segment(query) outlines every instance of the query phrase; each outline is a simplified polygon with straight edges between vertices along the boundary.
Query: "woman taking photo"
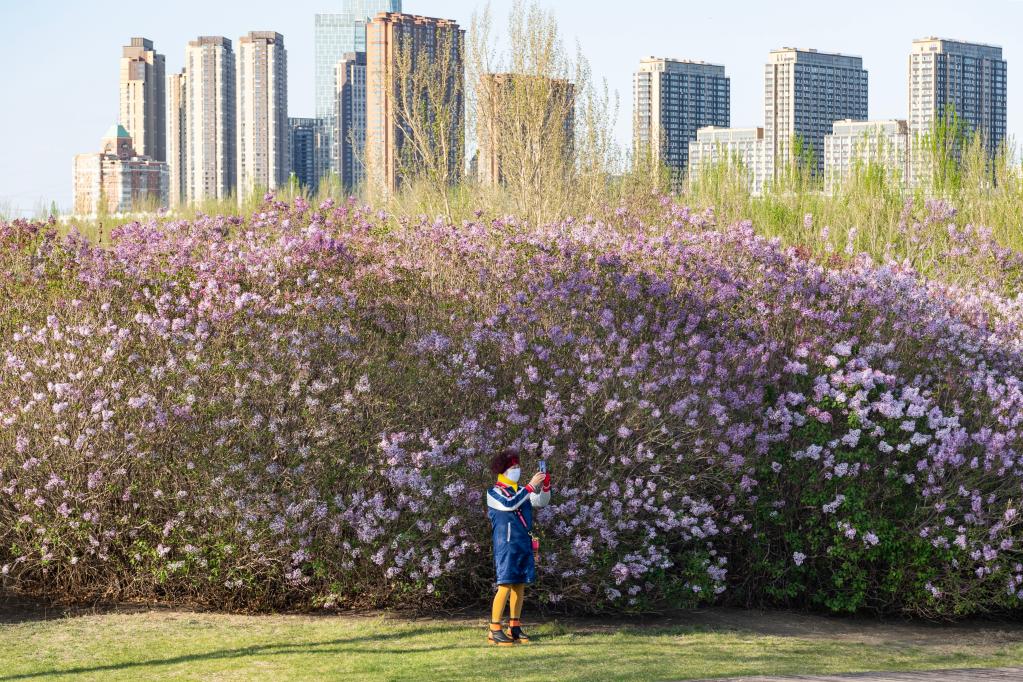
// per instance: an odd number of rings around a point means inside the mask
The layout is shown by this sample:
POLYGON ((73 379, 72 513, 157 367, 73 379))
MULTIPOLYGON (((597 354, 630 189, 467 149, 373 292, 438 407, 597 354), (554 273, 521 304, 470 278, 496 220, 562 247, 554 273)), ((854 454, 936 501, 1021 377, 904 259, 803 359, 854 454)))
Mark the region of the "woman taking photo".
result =
POLYGON ((505 450, 492 457, 490 468, 497 477, 497 482, 487 493, 488 512, 492 527, 494 562, 498 589, 493 602, 488 640, 492 645, 507 646, 529 643, 529 637, 522 631, 520 619, 523 605, 525 585, 535 581, 535 560, 539 544, 532 535, 533 509, 546 506, 550 499, 550 474, 537 472, 525 486, 519 486, 521 469, 518 451, 505 450), (510 601, 509 634, 504 631, 501 623, 506 604, 510 601))

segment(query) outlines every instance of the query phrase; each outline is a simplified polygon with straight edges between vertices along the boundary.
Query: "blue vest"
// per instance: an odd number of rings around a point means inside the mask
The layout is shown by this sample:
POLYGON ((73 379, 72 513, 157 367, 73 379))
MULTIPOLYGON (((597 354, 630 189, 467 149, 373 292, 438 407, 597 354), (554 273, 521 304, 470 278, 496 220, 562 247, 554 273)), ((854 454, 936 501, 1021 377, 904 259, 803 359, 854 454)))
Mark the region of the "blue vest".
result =
POLYGON ((496 584, 527 584, 535 582, 535 566, 530 533, 533 523, 533 509, 530 499, 530 492, 524 487, 519 487, 517 491, 502 485, 496 485, 487 492, 488 515, 492 525, 492 536, 496 584))

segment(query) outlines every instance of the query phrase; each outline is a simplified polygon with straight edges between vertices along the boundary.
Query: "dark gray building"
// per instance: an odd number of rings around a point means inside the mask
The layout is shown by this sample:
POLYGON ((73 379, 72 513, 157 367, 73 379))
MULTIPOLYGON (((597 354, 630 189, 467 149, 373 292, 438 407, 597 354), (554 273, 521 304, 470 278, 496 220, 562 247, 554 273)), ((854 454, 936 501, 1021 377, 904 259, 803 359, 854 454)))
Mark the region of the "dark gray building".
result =
POLYGON ((345 54, 336 67, 335 81, 337 88, 334 117, 336 124, 332 139, 334 163, 342 187, 350 191, 364 182, 365 178, 366 102, 366 52, 351 52, 345 54))
POLYGON ((868 75, 860 57, 821 52, 811 49, 782 48, 771 52, 765 70, 765 143, 776 175, 785 165, 794 161, 793 144, 796 137, 812 150, 816 174, 823 173, 824 137, 832 133, 834 123, 843 119, 866 120, 868 116, 868 75))
POLYGON ((297 118, 293 117, 288 119, 290 142, 290 173, 294 174, 301 186, 312 192, 317 192, 319 178, 316 173, 316 148, 318 120, 314 118, 297 118))
POLYGON ((688 167, 689 143, 696 139, 697 129, 708 126, 725 127, 730 126, 730 81, 723 66, 694 61, 654 58, 642 59, 639 69, 634 75, 634 148, 637 158, 647 158, 667 165, 681 175, 688 167))
MULTIPOLYGON (((946 113, 954 112, 969 133, 976 132, 981 135, 989 152, 994 153, 1006 139, 1007 115, 1007 64, 1002 55, 1002 48, 995 46, 930 37, 914 41, 909 60, 909 123, 911 139, 918 145, 922 137, 931 133, 936 123, 942 120, 946 113)), ((925 172, 922 165, 927 161, 921 158, 913 164, 913 173, 925 172)))

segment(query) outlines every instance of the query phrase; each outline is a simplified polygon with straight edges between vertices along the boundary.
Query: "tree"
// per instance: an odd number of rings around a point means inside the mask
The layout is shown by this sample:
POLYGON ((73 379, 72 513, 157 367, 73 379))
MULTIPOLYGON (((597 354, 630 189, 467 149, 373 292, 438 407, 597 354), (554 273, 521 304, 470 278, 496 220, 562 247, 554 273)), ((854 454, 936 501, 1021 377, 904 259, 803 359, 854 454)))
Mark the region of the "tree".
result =
POLYGON ((367 168, 374 187, 388 195, 399 187, 422 184, 447 215, 451 214, 449 189, 462 178, 465 145, 464 118, 465 101, 464 84, 464 32, 452 23, 418 23, 415 18, 402 16, 392 24, 379 26, 377 30, 388 31, 391 47, 378 76, 389 93, 383 100, 382 121, 393 140, 377 139, 371 150, 367 139, 367 168))
POLYGON ((590 199, 596 193, 605 194, 616 147, 611 134, 609 98, 606 91, 597 92, 591 84, 589 66, 580 53, 571 58, 565 48, 553 13, 540 8, 536 2, 515 1, 508 15, 507 49, 500 49, 492 31, 492 19, 489 5, 473 16, 468 62, 471 124, 479 150, 478 165, 480 181, 506 192, 516 212, 540 223, 564 211, 573 200, 590 199))

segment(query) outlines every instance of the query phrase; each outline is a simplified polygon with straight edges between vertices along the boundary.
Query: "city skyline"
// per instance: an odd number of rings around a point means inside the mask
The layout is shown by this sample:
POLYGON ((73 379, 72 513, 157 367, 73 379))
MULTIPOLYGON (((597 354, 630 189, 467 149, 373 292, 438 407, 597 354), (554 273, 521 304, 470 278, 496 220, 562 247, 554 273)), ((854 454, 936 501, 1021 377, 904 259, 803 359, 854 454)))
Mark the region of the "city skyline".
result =
MULTIPOLYGON (((664 21, 653 26, 638 12, 634 23, 641 37, 618 36, 617 43, 607 41, 607 36, 627 30, 630 21, 607 8, 569 1, 552 4, 567 44, 578 39, 597 79, 605 76, 620 100, 615 138, 625 150, 632 144, 632 75, 639 60, 652 56, 723 64, 731 81, 731 123, 738 127, 760 124, 763 101, 763 63, 769 51, 788 45, 861 56, 870 76, 870 119, 906 118, 906 62, 913 40, 932 35, 950 39, 1002 45, 1005 61, 1012 62, 1016 42, 1005 28, 1015 16, 1023 21, 1023 3, 987 1, 985 18, 964 15, 951 3, 913 3, 908 7, 890 7, 868 1, 859 6, 861 16, 844 17, 842 27, 821 19, 832 13, 815 3, 785 3, 791 16, 787 26, 764 27, 765 10, 750 3, 726 2, 690 13, 684 32, 664 21), (812 6, 821 14, 813 22, 801 13, 812 6), (871 23, 863 19, 878 11, 885 21, 871 23), (991 22, 991 12, 1003 12, 1007 21, 991 22), (717 27, 720 37, 715 41, 706 34, 717 27)), ((285 35, 289 48, 289 117, 310 116, 313 112, 312 20, 316 13, 340 11, 342 3, 294 3, 285 13, 258 2, 243 9, 233 3, 195 10, 187 1, 172 20, 162 8, 149 10, 132 19, 118 18, 90 36, 84 57, 68 63, 71 77, 60 92, 18 86, 30 79, 37 64, 21 59, 12 83, 16 91, 36 92, 25 109, 1 113, 6 130, 22 129, 30 117, 35 125, 46 125, 52 116, 49 109, 74 100, 76 115, 70 125, 54 129, 51 138, 31 155, 16 138, 7 141, 8 158, 32 158, 15 171, 8 162, 0 172, 0 204, 27 215, 42 201, 55 200, 62 209, 71 204, 66 160, 76 152, 93 148, 99 134, 117 120, 117 62, 121 48, 132 35, 152 39, 156 51, 166 56, 166 73, 180 72, 185 43, 197 35, 224 35, 234 40, 252 30, 275 30, 285 35)), ((67 10, 54 13, 30 8, 0 10, 19 35, 1 49, 20 51, 31 36, 52 33, 58 54, 77 47, 70 28, 81 8, 50 2, 67 10), (50 15, 64 18, 55 25, 50 15)), ((404 12, 453 19, 468 28, 477 3, 440 0, 433 2, 405 0, 404 12)), ((1013 69, 1009 69, 1008 134, 1014 138, 1023 128, 1023 119, 1014 104, 1013 69)), ((508 2, 493 3, 495 29, 502 33, 508 2)), ((650 2, 669 17, 684 14, 683 8, 650 2)))

